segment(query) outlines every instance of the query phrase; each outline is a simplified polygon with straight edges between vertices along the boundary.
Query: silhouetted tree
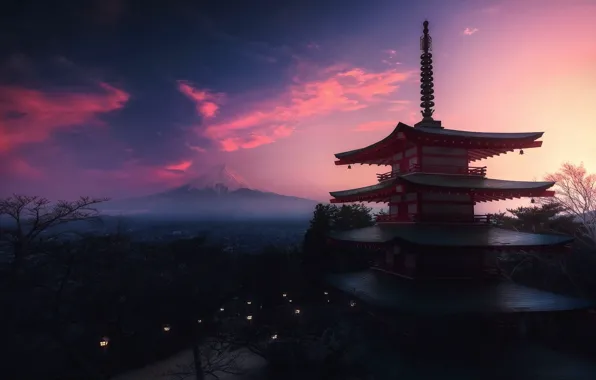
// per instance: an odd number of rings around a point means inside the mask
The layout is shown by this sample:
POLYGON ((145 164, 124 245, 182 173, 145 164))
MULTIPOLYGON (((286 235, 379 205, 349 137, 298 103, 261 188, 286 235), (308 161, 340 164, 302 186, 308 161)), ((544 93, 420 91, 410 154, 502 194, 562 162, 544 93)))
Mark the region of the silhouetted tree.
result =
POLYGON ((500 212, 498 213, 494 213, 488 214, 489 219, 492 225, 502 228, 508 229, 512 229, 517 230, 517 227, 515 227, 516 222, 515 218, 509 215, 505 212, 500 212))
POLYGON ((342 205, 335 214, 334 223, 332 227, 335 230, 347 230, 371 226, 374 224, 374 219, 372 213, 371 214, 372 209, 359 203, 360 204, 342 205))
POLYGON ((518 231, 538 233, 563 233, 573 235, 580 224, 574 222, 574 216, 567 213, 564 206, 556 202, 550 202, 539 205, 528 207, 520 207, 513 209, 507 209, 507 213, 503 212, 490 214, 491 223, 495 226, 518 231))
POLYGON ((303 242, 303 249, 305 264, 308 271, 315 275, 329 266, 332 256, 332 249, 327 244, 328 236, 331 231, 341 231, 371 226, 374 225, 374 218, 371 212, 372 210, 362 204, 354 204, 338 206, 329 204, 318 204, 315 208, 311 221, 303 242))
POLYGON ((53 227, 75 221, 90 220, 98 216, 98 211, 93 206, 108 200, 107 198, 80 197, 77 201, 65 201, 61 200, 54 203, 44 197, 19 195, 14 195, 0 200, 0 217, 5 215, 12 219, 13 225, 6 228, 0 236, 9 241, 13 247, 15 262, 17 266, 30 252, 31 244, 39 238, 41 234, 53 227))
POLYGON ((539 206, 525 207, 520 207, 513 209, 508 209, 508 212, 512 214, 513 218, 505 219, 504 217, 503 222, 512 226, 517 230, 521 231, 539 233, 564 233, 573 235, 577 229, 578 224, 574 223, 574 216, 565 213, 565 207, 558 203, 554 202, 546 203, 539 206))
POLYGON ((577 165, 569 163, 564 163, 558 171, 547 175, 546 180, 556 182, 556 202, 563 206, 567 212, 574 216, 576 221, 582 225, 579 229, 579 237, 584 241, 592 245, 596 245, 596 174, 588 174, 583 164, 577 165))

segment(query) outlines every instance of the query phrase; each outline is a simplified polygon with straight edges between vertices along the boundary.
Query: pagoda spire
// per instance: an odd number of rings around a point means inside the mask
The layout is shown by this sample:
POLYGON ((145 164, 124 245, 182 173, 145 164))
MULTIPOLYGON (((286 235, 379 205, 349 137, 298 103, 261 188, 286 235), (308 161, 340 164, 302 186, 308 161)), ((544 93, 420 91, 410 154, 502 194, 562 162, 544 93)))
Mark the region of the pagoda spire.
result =
POLYGON ((420 38, 420 48, 422 52, 421 59, 421 71, 420 75, 421 89, 421 103, 420 105, 422 109, 421 113, 423 117, 422 121, 416 124, 415 126, 433 127, 441 127, 441 122, 433 119, 432 116, 434 112, 434 92, 432 57, 432 39, 429 33, 429 22, 425 20, 423 24, 423 34, 420 38))

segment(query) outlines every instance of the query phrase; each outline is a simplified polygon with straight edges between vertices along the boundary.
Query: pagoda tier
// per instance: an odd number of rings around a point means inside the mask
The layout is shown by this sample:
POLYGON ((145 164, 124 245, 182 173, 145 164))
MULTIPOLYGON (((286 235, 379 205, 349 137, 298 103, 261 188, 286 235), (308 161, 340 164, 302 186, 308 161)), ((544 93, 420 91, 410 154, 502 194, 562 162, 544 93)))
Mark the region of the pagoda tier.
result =
POLYGON ((521 252, 548 255, 563 253, 573 240, 570 236, 550 234, 536 234, 507 230, 487 224, 395 223, 380 223, 374 226, 332 233, 327 236, 330 243, 369 249, 369 258, 374 262, 373 268, 408 279, 488 279, 501 276, 500 256, 505 252, 516 254, 521 252))
POLYGON ((337 243, 347 243, 370 248, 385 246, 390 246, 397 244, 402 247, 417 248, 423 247, 430 248, 431 251, 440 248, 444 249, 443 255, 451 249, 463 250, 470 249, 483 249, 500 251, 511 250, 541 251, 570 244, 574 238, 564 235, 538 234, 521 232, 508 230, 488 225, 451 225, 447 226, 439 224, 400 223, 402 224, 378 224, 374 226, 345 231, 336 232, 329 235, 330 241, 337 243))
POLYGON ((406 159, 411 160, 424 154, 431 160, 447 156, 460 158, 470 162, 496 156, 519 149, 535 148, 542 146, 542 141, 535 141, 543 136, 543 132, 516 133, 491 133, 453 130, 434 127, 426 127, 422 126, 412 127, 400 122, 389 136, 378 142, 363 148, 335 154, 336 159, 335 165, 362 164, 393 165, 406 159))
MULTIPOLYGON (((443 281, 434 281, 418 282, 413 286, 407 282, 392 278, 380 271, 366 269, 366 271, 329 275, 328 280, 330 284, 349 295, 362 300, 380 312, 389 311, 412 317, 415 321, 420 322, 420 318, 433 318, 428 325, 420 324, 426 328, 441 320, 451 317, 462 317, 468 315, 476 317, 499 314, 524 313, 541 313, 591 309, 595 303, 584 299, 556 294, 509 282, 481 282, 470 284, 465 282, 443 281)), ((391 315, 394 319, 397 315, 391 315)))
POLYGON ((390 202, 390 205, 406 205, 409 214, 420 212, 417 205, 433 205, 439 209, 441 204, 460 205, 465 206, 485 202, 526 197, 552 197, 555 192, 546 190, 556 184, 552 182, 518 181, 491 179, 476 175, 433 174, 429 173, 407 173, 405 174, 397 174, 392 178, 380 182, 371 186, 341 191, 331 192, 331 203, 363 202, 390 202))

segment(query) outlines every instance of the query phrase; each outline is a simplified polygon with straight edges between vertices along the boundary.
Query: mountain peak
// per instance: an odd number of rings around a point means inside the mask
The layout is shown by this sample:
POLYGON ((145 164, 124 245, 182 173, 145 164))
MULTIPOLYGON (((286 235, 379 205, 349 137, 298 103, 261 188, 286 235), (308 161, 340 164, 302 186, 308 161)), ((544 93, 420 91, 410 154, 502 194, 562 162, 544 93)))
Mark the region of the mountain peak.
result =
POLYGON ((226 189, 229 191, 233 191, 242 188, 246 188, 251 189, 252 187, 236 172, 226 164, 220 164, 209 169, 203 174, 195 179, 191 180, 186 186, 190 189, 210 189, 221 190, 226 189))

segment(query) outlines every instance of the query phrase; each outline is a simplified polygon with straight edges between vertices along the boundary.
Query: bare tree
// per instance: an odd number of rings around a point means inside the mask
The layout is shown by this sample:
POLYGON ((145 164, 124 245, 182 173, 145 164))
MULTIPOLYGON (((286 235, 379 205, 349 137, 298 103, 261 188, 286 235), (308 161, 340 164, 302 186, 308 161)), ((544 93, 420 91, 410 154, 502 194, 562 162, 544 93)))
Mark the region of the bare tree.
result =
POLYGON ((53 227, 74 221, 91 220, 98 216, 98 210, 94 206, 109 199, 101 198, 81 197, 75 201, 68 201, 60 200, 54 203, 43 197, 19 195, 15 194, 7 198, 0 199, 0 216, 7 215, 14 223, 14 227, 9 228, 2 234, 13 246, 15 263, 21 262, 30 252, 30 245, 38 239, 43 232, 53 227))
POLYGON ((581 239, 590 244, 596 245, 596 174, 588 174, 583 164, 577 165, 569 163, 564 163, 558 171, 546 176, 546 180, 556 182, 556 201, 567 209, 568 212, 575 216, 577 222, 581 224, 579 234, 581 239))
POLYGON ((181 380, 190 379, 203 380, 208 378, 217 379, 222 375, 226 374, 239 375, 243 374, 238 362, 242 353, 235 349, 235 342, 233 338, 225 335, 219 336, 207 339, 200 344, 198 342, 193 345, 193 364, 180 366, 174 371, 168 372, 163 375, 173 379, 181 380))

